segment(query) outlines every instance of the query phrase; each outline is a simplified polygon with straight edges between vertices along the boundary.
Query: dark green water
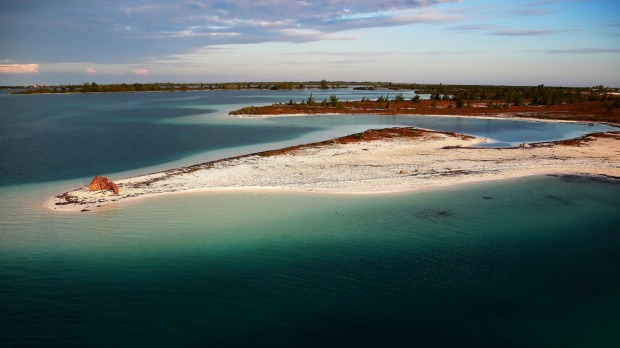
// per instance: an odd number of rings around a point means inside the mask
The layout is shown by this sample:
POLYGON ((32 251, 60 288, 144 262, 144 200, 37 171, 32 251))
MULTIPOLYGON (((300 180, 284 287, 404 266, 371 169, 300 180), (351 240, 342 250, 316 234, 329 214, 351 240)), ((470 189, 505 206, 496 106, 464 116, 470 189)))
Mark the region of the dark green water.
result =
POLYGON ((93 214, 61 215, 41 212, 26 221, 15 218, 1 223, 4 233, 0 253, 0 346, 10 346, 318 346, 585 347, 618 347, 620 336, 620 184, 578 177, 539 177, 398 195, 350 196, 250 193, 166 196, 93 214))

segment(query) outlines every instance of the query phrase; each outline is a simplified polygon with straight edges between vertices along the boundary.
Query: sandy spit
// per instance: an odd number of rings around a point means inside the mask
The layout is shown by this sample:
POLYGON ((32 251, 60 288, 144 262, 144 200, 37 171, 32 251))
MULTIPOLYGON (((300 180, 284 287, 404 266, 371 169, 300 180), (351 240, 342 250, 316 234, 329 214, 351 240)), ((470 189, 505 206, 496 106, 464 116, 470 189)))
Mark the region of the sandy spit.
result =
MULTIPOLYGON (((258 190, 353 194, 404 192, 433 187, 546 174, 597 175, 620 178, 620 132, 589 135, 573 141, 527 144, 514 148, 476 148, 470 146, 487 141, 481 138, 415 129, 415 136, 392 135, 388 137, 363 137, 368 139, 351 142, 326 142, 209 162, 192 166, 122 179, 110 178, 119 186, 120 194, 115 196, 112 192, 90 192, 86 186, 51 197, 43 203, 44 207, 57 211, 91 211, 107 205, 165 194, 189 192, 205 192, 221 190, 258 190)), ((390 135, 390 129, 373 131, 390 135)))

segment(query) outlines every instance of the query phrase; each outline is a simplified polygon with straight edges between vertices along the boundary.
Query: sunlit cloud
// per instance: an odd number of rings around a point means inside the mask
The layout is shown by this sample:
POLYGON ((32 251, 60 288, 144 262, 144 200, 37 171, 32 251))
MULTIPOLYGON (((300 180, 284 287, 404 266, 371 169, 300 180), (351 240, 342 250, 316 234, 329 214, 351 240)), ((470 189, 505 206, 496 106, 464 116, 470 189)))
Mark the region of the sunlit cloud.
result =
POLYGON ((9 74, 35 74, 39 73, 39 64, 0 64, 0 73, 9 74))
POLYGON ((135 75, 144 76, 148 76, 149 74, 149 70, 147 69, 135 69, 131 72, 135 75))
POLYGON ((90 75, 95 75, 97 73, 96 69, 95 69, 91 67, 89 67, 86 71, 87 74, 90 75))

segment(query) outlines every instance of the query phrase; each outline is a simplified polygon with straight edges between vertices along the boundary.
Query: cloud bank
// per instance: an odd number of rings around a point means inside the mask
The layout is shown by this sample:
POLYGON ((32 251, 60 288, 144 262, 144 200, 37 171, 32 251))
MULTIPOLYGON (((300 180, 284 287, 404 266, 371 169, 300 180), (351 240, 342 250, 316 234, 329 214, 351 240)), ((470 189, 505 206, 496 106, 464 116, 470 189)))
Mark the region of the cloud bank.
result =
POLYGON ((39 64, 0 64, 0 73, 7 74, 37 74, 39 71, 39 64))

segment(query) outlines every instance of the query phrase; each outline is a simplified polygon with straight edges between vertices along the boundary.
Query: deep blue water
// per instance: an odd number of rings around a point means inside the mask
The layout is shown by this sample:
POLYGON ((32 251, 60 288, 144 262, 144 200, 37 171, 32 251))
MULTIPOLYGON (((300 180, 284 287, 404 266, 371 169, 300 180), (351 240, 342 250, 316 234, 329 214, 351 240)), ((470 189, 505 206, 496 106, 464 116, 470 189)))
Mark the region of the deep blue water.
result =
POLYGON ((198 159, 290 143, 310 141, 370 127, 411 122, 448 130, 468 129, 502 138, 515 137, 517 142, 534 137, 565 136, 575 128, 559 130, 541 124, 494 120, 478 123, 456 118, 299 117, 262 120, 229 119, 226 111, 243 103, 268 102, 291 94, 246 95, 239 91, 218 94, 166 93, 100 95, 0 97, 2 103, 2 159, 21 166, 7 151, 33 155, 21 174, 3 172, 0 198, 0 346, 216 346, 315 347, 319 346, 578 347, 620 347, 620 184, 614 181, 572 176, 548 176, 468 185, 396 195, 323 195, 280 193, 229 193, 164 196, 87 213, 63 214, 40 209, 37 204, 47 196, 61 192, 94 173, 136 169, 146 165, 169 165, 171 159, 198 159), (78 160, 119 141, 109 128, 129 128, 118 133, 147 142, 146 151, 138 144, 114 151, 125 152, 122 166, 99 158, 87 166, 78 160), (87 145, 73 143, 72 132, 61 133, 64 126, 76 128, 97 140, 87 145), (34 132, 45 135, 45 157, 26 138, 34 132), (217 139, 204 148, 199 139, 206 133, 217 139), (49 164, 61 158, 70 168, 57 169, 49 164), (75 155, 65 155, 61 149, 71 148, 75 155), (230 136, 248 134, 240 140, 230 140, 230 136))

